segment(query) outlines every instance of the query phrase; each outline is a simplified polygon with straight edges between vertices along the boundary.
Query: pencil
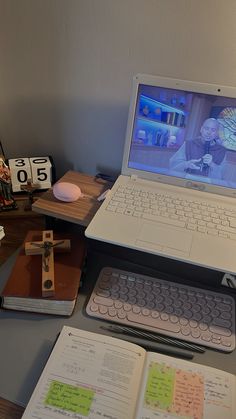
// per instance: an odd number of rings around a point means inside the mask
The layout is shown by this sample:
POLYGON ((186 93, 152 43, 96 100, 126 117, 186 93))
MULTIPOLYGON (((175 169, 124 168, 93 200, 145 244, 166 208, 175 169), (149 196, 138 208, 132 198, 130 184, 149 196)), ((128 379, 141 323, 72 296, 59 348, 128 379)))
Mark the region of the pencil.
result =
POLYGON ((122 335, 121 340, 124 340, 142 347, 146 350, 172 356, 177 357, 188 359, 193 359, 194 356, 193 353, 179 349, 166 345, 159 343, 148 341, 148 340, 137 337, 132 336, 122 335))
POLYGON ((193 351, 201 353, 202 353, 206 352, 204 348, 200 346, 186 342, 180 341, 164 336, 157 335, 153 333, 141 330, 138 330, 131 327, 129 327, 118 325, 111 325, 107 326, 101 326, 104 330, 108 330, 115 333, 118 333, 130 335, 148 339, 148 340, 169 345, 178 347, 184 349, 193 351))

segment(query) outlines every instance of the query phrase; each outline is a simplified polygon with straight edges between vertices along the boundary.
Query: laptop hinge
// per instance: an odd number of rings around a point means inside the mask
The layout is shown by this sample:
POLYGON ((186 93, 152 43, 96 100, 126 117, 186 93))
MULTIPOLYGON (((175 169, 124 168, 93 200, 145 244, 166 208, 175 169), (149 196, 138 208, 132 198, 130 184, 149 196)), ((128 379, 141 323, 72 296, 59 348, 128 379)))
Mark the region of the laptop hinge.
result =
POLYGON ((131 178, 131 180, 136 181, 138 180, 138 176, 137 175, 133 175, 132 173, 131 178))

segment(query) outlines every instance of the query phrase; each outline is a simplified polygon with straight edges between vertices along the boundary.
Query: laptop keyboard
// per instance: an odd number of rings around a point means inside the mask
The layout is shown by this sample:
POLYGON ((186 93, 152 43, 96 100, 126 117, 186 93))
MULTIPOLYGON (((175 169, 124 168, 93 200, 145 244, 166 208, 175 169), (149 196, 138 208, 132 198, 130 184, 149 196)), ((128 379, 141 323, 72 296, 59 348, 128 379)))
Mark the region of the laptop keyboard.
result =
POLYGON ((128 186, 120 186, 117 190, 107 206, 106 210, 119 213, 128 216, 142 218, 147 220, 156 221, 204 234, 236 240, 236 212, 223 207, 205 202, 193 200, 185 200, 174 196, 161 193, 148 192, 141 189, 128 186))
POLYGON ((154 332, 227 352, 231 352, 235 347, 235 301, 231 296, 164 280, 113 268, 105 267, 101 271, 86 308, 87 314, 94 317, 154 332))

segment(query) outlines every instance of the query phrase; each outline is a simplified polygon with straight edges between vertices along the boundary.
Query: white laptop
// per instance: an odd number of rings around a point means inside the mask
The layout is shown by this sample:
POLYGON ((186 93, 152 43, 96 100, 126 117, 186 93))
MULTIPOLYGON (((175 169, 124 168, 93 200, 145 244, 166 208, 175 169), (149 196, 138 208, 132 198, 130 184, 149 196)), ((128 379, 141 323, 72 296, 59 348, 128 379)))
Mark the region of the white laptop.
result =
POLYGON ((87 237, 106 242, 226 272, 236 273, 236 88, 139 74, 134 77, 122 167, 122 171, 104 202, 85 231, 87 237))

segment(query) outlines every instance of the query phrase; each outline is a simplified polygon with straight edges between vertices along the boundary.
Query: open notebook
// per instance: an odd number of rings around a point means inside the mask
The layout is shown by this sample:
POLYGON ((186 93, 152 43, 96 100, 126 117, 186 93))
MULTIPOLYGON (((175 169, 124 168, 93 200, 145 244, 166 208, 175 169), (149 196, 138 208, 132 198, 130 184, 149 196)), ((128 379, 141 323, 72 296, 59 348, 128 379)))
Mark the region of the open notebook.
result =
POLYGON ((236 272, 236 266, 236 88, 146 75, 138 75, 134 77, 121 174, 115 183, 110 193, 86 230, 87 237, 184 261, 226 272, 236 272))

